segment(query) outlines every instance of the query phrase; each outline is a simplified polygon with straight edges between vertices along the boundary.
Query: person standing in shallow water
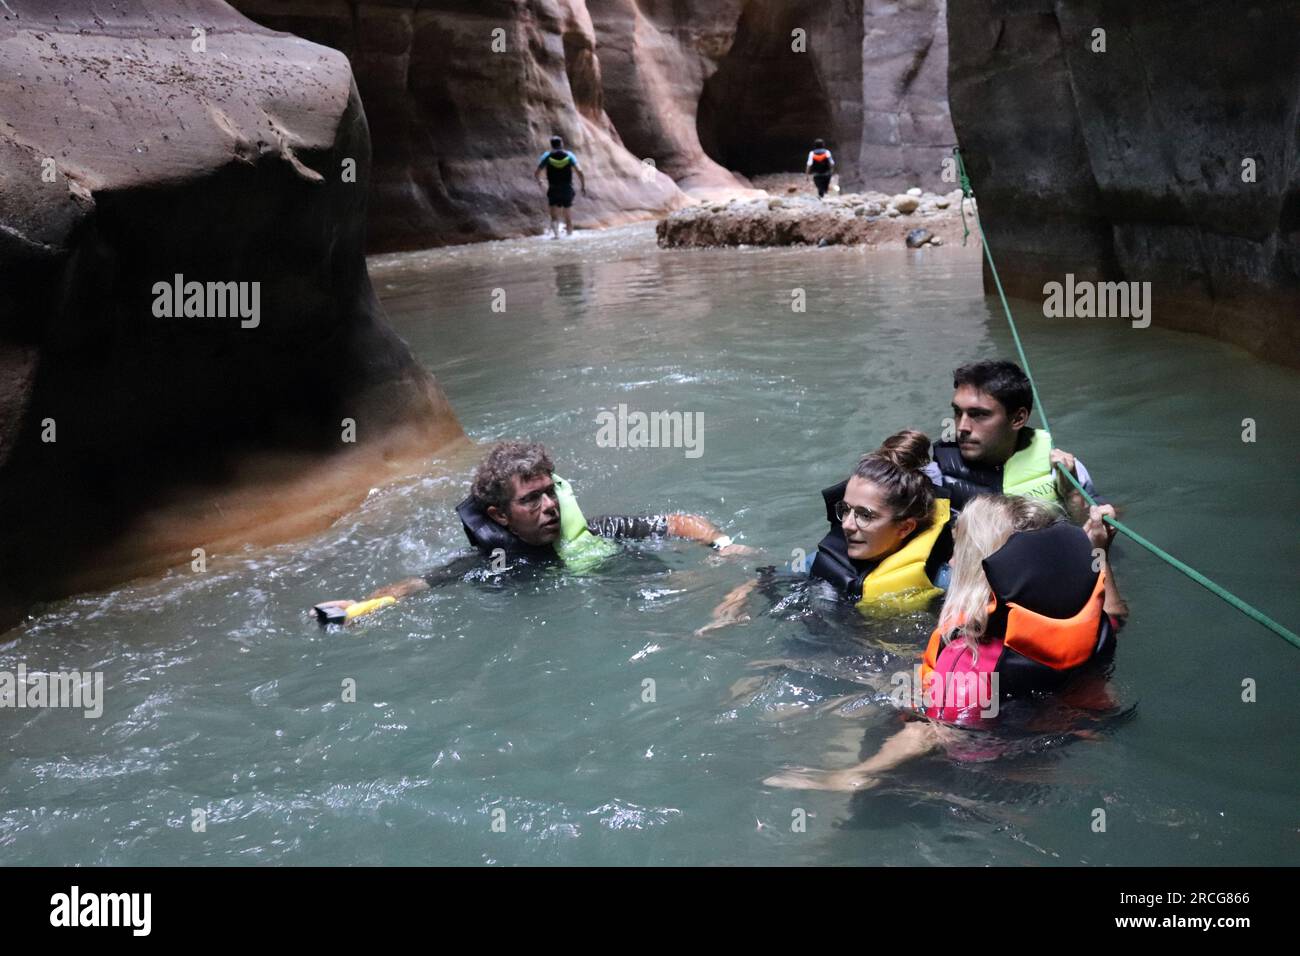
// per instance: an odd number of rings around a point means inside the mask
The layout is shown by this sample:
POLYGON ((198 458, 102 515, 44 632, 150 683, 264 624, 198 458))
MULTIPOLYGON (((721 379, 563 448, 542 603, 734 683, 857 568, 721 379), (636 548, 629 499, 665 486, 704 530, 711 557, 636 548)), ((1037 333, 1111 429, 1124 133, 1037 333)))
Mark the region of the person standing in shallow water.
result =
POLYGON ((553 238, 560 238, 559 226, 561 214, 568 235, 572 234, 571 206, 575 197, 572 181, 576 171, 584 196, 586 195, 585 176, 574 153, 565 149, 562 137, 556 135, 550 139, 551 149, 542 154, 535 171, 535 178, 540 184, 543 170, 547 178, 547 197, 553 238))
POLYGON ((831 153, 825 146, 825 141, 819 138, 814 141, 813 148, 808 154, 805 172, 811 175, 818 192, 819 199, 824 197, 830 185, 835 166, 835 162, 831 153))

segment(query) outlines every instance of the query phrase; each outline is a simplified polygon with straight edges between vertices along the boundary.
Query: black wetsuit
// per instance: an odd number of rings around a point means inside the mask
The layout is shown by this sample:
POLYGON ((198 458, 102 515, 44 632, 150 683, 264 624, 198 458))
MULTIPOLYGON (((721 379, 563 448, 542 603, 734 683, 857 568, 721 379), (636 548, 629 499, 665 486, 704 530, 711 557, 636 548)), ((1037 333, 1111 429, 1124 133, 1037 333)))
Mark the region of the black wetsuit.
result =
MULTIPOLYGON (((668 517, 664 515, 604 515, 588 520, 587 527, 590 533, 601 537, 617 539, 641 539, 667 536, 668 530, 668 517)), ((455 557, 447 564, 422 576, 431 587, 463 579, 469 574, 482 569, 485 557, 480 551, 473 551, 455 557)), ((547 552, 539 549, 539 553, 551 557, 547 552)))
POLYGON ((561 148, 544 153, 538 163, 538 168, 546 168, 548 183, 548 205, 552 207, 568 208, 572 205, 575 195, 572 183, 574 170, 579 169, 577 157, 571 152, 561 148))

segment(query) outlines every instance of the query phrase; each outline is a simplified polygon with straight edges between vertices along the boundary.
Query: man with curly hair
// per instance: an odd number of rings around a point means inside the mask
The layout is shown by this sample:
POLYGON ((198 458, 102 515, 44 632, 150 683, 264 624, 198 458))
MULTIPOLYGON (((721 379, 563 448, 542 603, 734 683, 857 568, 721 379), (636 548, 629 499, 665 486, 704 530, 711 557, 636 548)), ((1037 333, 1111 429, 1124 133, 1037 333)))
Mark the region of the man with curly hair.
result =
POLYGON ((554 464, 543 444, 507 440, 493 446, 477 468, 469 495, 456 508, 467 538, 476 551, 424 576, 409 578, 378 589, 361 602, 331 601, 312 608, 322 623, 342 623, 424 589, 460 578, 488 558, 503 566, 506 561, 558 561, 569 567, 589 568, 617 549, 612 540, 673 536, 708 544, 721 555, 752 554, 750 549, 733 541, 703 516, 677 513, 606 515, 585 519, 566 480, 554 474, 554 464))

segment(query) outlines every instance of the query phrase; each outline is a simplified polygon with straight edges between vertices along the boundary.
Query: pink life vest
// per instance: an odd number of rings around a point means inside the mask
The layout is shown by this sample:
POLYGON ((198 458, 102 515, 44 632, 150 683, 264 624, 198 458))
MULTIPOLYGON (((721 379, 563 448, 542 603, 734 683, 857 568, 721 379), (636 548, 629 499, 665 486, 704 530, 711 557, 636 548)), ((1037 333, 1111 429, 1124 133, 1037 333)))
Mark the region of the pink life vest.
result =
POLYGON ((964 640, 957 638, 942 648, 934 665, 926 672, 923 701, 926 717, 960 725, 976 725, 982 722, 981 709, 998 707, 999 694, 994 675, 1004 648, 1000 638, 979 645, 978 661, 973 660, 970 649, 964 640))

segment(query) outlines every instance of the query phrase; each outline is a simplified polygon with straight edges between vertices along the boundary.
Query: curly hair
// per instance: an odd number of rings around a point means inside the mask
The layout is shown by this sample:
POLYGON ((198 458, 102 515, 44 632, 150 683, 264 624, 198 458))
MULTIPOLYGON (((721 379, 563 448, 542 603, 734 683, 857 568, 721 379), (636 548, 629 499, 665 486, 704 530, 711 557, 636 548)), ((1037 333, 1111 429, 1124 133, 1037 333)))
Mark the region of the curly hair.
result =
POLYGON ((543 444, 515 441, 504 441, 494 445, 476 469, 471 489, 472 496, 485 507, 491 505, 504 512, 508 510, 514 493, 512 478, 517 477, 531 478, 541 474, 550 475, 554 469, 554 464, 543 444))

